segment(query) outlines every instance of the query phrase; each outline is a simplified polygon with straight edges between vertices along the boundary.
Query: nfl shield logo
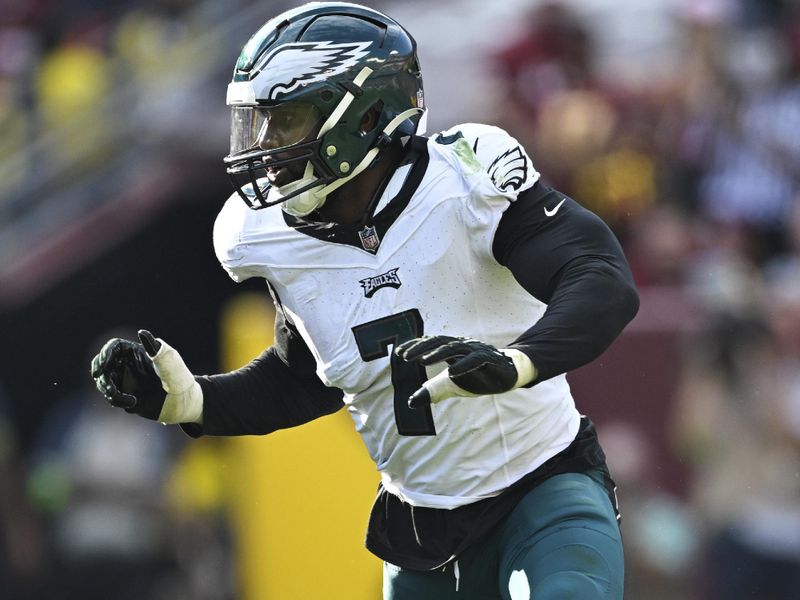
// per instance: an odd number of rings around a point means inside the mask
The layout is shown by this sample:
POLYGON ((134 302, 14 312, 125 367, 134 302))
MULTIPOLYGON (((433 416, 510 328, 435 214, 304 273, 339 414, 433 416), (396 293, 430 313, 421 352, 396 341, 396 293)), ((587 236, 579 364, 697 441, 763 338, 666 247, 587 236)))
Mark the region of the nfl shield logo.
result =
POLYGON ((377 251, 380 243, 380 239, 375 228, 376 227, 366 226, 359 233, 360 240, 362 245, 365 250, 373 253, 377 251))

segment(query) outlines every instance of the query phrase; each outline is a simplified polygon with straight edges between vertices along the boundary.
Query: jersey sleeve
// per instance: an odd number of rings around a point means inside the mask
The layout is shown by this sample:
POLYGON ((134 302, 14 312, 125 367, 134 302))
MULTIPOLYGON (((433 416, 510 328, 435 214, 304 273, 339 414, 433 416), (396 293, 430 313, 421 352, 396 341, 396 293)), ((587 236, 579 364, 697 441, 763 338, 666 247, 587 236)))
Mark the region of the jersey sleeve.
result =
POLYGON ((243 368, 224 374, 196 377, 203 391, 203 425, 183 425, 183 429, 192 437, 203 435, 263 435, 277 430, 296 426, 337 411, 343 406, 343 392, 337 388, 325 386, 316 374, 316 366, 313 356, 298 332, 279 309, 276 316, 275 344, 243 368))
POLYGON ((533 187, 540 177, 529 156, 518 140, 500 128, 484 124, 466 123, 454 127, 434 137, 434 142, 448 147, 451 165, 460 172, 465 183, 465 193, 460 208, 463 222, 469 233, 470 242, 477 253, 483 256, 491 255, 491 244, 501 216, 512 202, 516 201, 520 194, 533 187))
POLYGON ((639 303, 634 281, 621 247, 613 233, 601 219, 571 199, 538 182, 534 188, 524 192, 503 216, 495 236, 493 249, 496 260, 510 270, 518 282, 532 295, 548 305, 542 317, 511 344, 527 354, 538 370, 537 382, 572 370, 591 361, 602 353, 636 314, 639 303))

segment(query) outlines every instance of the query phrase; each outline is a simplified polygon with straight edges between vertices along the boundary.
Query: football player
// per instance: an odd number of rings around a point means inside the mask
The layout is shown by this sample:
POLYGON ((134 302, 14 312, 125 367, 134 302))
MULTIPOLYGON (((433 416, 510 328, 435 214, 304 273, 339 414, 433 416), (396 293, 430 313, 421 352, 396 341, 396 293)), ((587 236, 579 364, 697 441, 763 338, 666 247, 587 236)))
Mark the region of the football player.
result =
POLYGON ((592 422, 578 413, 564 374, 599 356, 638 311, 638 297, 621 247, 603 222, 576 202, 544 184, 524 148, 507 132, 487 124, 461 124, 429 137, 423 136, 426 107, 415 41, 395 20, 375 10, 346 2, 306 3, 269 20, 244 46, 226 94, 231 113, 231 150, 225 161, 236 191, 223 207, 214 226, 214 246, 220 262, 235 281, 262 277, 277 308, 276 343, 243 369, 213 376, 193 376, 175 349, 143 329, 139 341, 109 340, 91 364, 98 387, 112 405, 163 423, 179 424, 191 436, 262 434, 304 423, 346 407, 381 474, 382 483, 368 524, 367 547, 384 561, 384 598, 398 600, 463 598, 620 599, 623 592, 623 555, 612 482, 592 422))

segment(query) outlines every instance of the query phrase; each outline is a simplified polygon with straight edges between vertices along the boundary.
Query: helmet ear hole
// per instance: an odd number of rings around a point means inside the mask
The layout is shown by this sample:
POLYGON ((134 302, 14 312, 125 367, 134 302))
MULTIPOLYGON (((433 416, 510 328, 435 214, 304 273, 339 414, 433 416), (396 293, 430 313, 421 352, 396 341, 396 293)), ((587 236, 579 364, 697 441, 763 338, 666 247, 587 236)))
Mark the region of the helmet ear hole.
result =
POLYGON ((369 108, 362 117, 359 125, 359 129, 362 134, 368 134, 375 130, 380 124, 380 119, 383 109, 384 104, 382 100, 379 100, 369 108))

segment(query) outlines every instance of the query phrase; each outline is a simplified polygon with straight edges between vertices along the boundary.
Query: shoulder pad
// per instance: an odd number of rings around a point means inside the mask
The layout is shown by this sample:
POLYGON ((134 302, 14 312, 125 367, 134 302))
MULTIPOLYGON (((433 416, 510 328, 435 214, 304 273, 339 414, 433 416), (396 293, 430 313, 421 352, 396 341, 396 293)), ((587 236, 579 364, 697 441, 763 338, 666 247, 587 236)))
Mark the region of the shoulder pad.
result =
POLYGON ((507 193, 516 193, 533 185, 539 178, 539 174, 533 166, 530 158, 520 142, 501 128, 485 124, 465 123, 451 128, 435 136, 435 142, 445 145, 451 144, 468 148, 472 161, 465 161, 464 148, 457 148, 457 153, 463 161, 476 163, 488 174, 496 188, 507 193))

